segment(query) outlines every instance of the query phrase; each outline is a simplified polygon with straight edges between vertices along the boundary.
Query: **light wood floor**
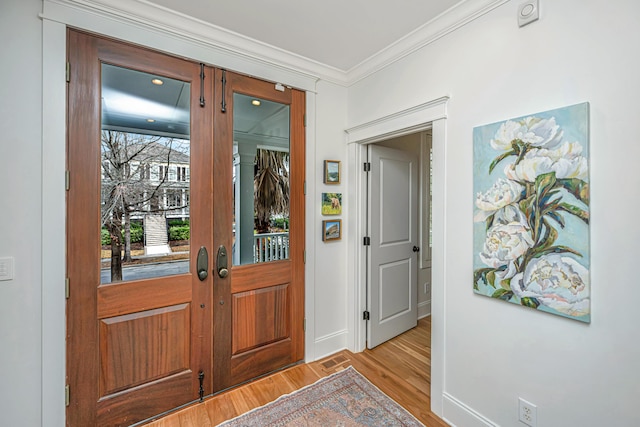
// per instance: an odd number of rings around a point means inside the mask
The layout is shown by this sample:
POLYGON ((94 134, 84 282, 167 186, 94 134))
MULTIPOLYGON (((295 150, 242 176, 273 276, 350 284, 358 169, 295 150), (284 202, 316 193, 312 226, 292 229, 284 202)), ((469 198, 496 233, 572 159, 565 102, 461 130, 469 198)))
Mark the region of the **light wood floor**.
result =
POLYGON ((430 411, 430 338, 431 328, 430 317, 420 319, 417 327, 373 349, 355 354, 345 350, 319 361, 307 364, 300 364, 216 396, 147 424, 145 427, 204 427, 213 426, 260 406, 267 404, 282 395, 290 393, 349 366, 353 367, 389 396, 404 407, 428 427, 447 427, 444 422, 430 411))

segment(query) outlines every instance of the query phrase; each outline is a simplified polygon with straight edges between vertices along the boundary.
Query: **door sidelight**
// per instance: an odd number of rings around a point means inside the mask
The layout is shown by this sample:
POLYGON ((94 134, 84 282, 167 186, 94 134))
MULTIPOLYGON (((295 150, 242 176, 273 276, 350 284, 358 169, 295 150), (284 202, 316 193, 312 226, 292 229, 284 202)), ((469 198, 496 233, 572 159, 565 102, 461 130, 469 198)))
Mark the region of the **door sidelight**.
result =
POLYGON ((216 267, 218 274, 220 278, 226 278, 229 272, 228 267, 228 261, 227 252, 225 246, 221 245, 218 250, 216 262, 216 267))

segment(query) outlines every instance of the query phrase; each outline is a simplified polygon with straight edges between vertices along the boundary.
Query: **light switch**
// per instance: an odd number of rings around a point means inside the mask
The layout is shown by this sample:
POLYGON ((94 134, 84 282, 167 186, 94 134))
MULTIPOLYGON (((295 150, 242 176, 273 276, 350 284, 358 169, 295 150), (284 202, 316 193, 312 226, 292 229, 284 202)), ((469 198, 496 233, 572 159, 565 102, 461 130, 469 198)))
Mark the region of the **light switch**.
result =
POLYGON ((12 280, 14 277, 14 257, 2 257, 0 260, 0 281, 12 280))

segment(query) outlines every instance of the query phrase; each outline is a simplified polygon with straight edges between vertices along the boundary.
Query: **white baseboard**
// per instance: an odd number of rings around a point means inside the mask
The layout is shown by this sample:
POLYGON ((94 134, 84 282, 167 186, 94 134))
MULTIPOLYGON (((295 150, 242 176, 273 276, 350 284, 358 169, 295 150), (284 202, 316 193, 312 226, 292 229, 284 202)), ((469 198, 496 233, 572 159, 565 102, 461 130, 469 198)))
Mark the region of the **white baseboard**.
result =
POLYGON ((343 330, 316 339, 314 348, 315 352, 315 360, 318 360, 348 348, 347 345, 348 330, 343 330))
POLYGON ((431 315, 431 300, 427 301, 425 301, 418 304, 417 309, 418 315, 418 319, 431 315))
POLYGON ((443 420, 453 427, 498 427, 498 425, 474 410, 448 393, 444 392, 443 395, 443 420))

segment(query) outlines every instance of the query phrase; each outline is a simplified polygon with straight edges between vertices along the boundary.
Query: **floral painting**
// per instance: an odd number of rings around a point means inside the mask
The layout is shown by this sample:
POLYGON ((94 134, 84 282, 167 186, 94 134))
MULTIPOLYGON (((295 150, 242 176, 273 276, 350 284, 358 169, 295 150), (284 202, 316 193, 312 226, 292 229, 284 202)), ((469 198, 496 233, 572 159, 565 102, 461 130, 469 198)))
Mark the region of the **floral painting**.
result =
POLYGON ((589 189, 589 148, 588 103, 584 103, 474 128, 474 291, 479 294, 585 322, 590 322, 589 189))

